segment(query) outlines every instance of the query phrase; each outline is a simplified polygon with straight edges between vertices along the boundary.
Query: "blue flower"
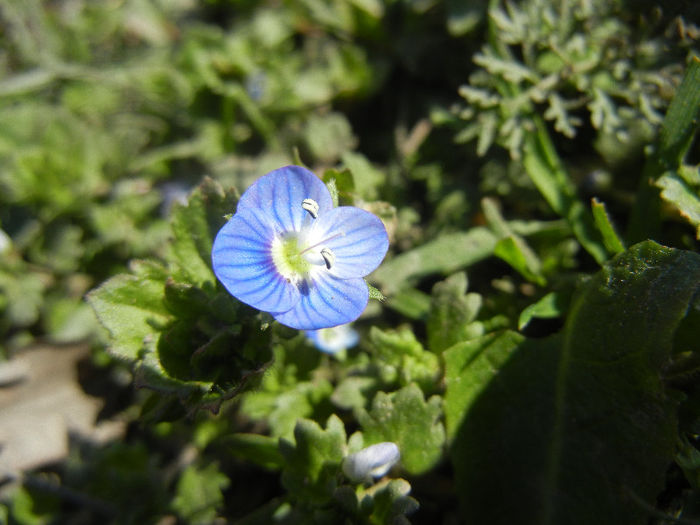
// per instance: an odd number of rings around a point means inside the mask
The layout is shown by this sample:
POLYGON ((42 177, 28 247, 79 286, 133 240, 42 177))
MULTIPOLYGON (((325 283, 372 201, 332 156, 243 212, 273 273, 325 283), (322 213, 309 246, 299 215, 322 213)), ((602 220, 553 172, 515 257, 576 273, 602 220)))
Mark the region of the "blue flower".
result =
POLYGON ((375 269, 382 261, 388 248, 388 236, 381 220, 369 212, 354 207, 342 206, 334 209, 330 192, 319 178, 301 166, 287 166, 268 173, 255 182, 240 198, 235 215, 218 232, 212 250, 213 269, 217 277, 231 294, 244 303, 272 314, 277 321, 293 328, 313 330, 335 326, 353 321, 362 313, 368 301, 368 288, 363 278, 375 269))
POLYGON ((318 349, 326 353, 334 354, 343 350, 348 349, 356 345, 359 340, 359 335, 357 331, 352 328, 347 324, 318 330, 310 330, 306 331, 306 335, 318 349))

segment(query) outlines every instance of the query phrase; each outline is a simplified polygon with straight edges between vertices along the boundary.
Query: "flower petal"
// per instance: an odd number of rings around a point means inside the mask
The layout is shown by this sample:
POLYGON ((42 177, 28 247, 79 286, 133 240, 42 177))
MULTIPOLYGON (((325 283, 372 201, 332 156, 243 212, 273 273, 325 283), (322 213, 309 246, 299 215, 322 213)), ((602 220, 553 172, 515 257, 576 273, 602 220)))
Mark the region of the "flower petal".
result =
POLYGON ((293 308, 285 312, 272 314, 279 322, 290 327, 303 330, 313 330, 335 326, 353 321, 362 313, 368 303, 368 288, 363 279, 359 278, 341 280, 335 278, 324 271, 315 272, 312 284, 306 290, 301 292, 301 299, 293 308))
POLYGON ((287 166, 273 171, 263 176, 247 189, 238 201, 237 210, 254 209, 266 214, 275 221, 282 231, 300 231, 305 219, 308 223, 312 218, 302 206, 304 199, 314 199, 319 204, 319 213, 323 214, 333 208, 332 200, 329 192, 324 183, 313 173, 299 166, 287 166))
POLYGON ((299 302, 300 292, 296 286, 286 281, 277 271, 272 261, 270 250, 270 246, 275 234, 275 227, 263 214, 244 209, 236 213, 221 229, 215 239, 212 251, 212 261, 215 274, 229 292, 239 300, 260 310, 277 312, 289 310, 299 302))
POLYGON ((321 214, 313 226, 309 237, 313 239, 313 243, 321 243, 318 248, 329 247, 334 255, 334 261, 330 270, 332 275, 341 279, 356 277, 364 277, 377 268, 385 256, 389 245, 387 232, 381 220, 370 212, 353 207, 338 207, 321 214))
POLYGON ((357 344, 359 340, 359 335, 357 331, 352 328, 348 323, 334 327, 317 330, 308 330, 304 333, 310 341, 320 350, 325 353, 334 354, 342 350, 351 348, 357 344))

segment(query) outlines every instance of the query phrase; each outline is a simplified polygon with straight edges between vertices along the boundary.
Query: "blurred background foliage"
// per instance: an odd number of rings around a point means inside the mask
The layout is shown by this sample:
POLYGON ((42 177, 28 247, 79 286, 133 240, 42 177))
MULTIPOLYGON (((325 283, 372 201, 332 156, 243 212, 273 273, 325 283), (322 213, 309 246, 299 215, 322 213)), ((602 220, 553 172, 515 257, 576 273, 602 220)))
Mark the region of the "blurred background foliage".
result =
MULTIPOLYGON (((90 523, 103 520, 125 523, 223 523, 316 522, 401 523, 409 513, 416 523, 460 523, 453 468, 464 478, 462 459, 444 460, 456 430, 450 417, 464 408, 442 398, 456 372, 454 345, 494 337, 499 355, 523 344, 499 335, 515 329, 534 339, 547 337, 562 328, 574 291, 614 255, 646 237, 681 250, 697 251, 700 222, 698 151, 691 124, 676 133, 664 118, 700 46, 700 7, 696 2, 428 0, 1 0, 0 17, 0 361, 10 360, 30 345, 88 344, 91 351, 84 387, 105 401, 105 413, 126 423, 122 440, 99 446, 74 436, 67 459, 22 477, 9 476, 0 509, 0 523, 90 523), (206 246, 243 190, 261 175, 282 165, 302 162, 337 187, 341 202, 370 209, 384 220, 392 242, 389 257, 370 279, 389 299, 372 303, 359 323, 361 348, 335 358, 318 353, 303 336, 228 298, 211 274, 206 246), (403 478, 372 487, 352 487, 315 464, 339 465, 345 453, 385 439, 398 442, 403 453, 403 478), (677 148, 663 137, 678 136, 685 143, 677 148)), ((658 502, 659 513, 688 508, 686 516, 697 518, 697 387, 691 386, 697 358, 689 360, 675 377, 692 403, 681 412, 683 450, 658 502)), ((666 334, 689 351, 698 349, 690 321, 666 334)), ((691 94, 684 98, 688 112, 696 111, 691 94)), ((469 382, 489 376, 479 369, 469 382)))

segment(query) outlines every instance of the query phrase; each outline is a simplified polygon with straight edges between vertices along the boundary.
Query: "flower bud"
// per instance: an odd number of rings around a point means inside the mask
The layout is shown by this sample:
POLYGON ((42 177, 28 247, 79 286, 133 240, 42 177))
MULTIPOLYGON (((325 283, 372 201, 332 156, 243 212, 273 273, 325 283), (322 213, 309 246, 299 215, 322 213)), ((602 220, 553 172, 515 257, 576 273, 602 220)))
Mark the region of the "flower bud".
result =
POLYGON ((383 476, 400 458, 400 453, 397 445, 392 442, 381 442, 367 447, 355 453, 348 455, 344 460, 342 466, 343 471, 347 477, 356 482, 366 481, 383 476))

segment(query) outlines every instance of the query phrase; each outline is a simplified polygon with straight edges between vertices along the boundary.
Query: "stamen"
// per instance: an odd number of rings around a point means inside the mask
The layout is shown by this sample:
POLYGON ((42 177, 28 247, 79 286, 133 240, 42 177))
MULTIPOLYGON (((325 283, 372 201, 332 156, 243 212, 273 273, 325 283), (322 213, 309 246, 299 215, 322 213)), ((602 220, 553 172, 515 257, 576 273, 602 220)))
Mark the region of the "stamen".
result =
POLYGON ((321 249, 320 253, 323 258, 325 262, 326 266, 327 269, 331 269, 332 266, 335 262, 335 256, 329 247, 325 247, 321 249))
POLYGON ((317 202, 311 198, 307 198, 302 201, 301 207, 305 210, 311 215, 313 219, 316 219, 318 215, 319 206, 317 202))
POLYGON ((344 234, 344 232, 339 232, 326 239, 323 240, 313 245, 309 246, 300 252, 299 255, 301 255, 323 244, 339 237, 342 237, 344 234))

